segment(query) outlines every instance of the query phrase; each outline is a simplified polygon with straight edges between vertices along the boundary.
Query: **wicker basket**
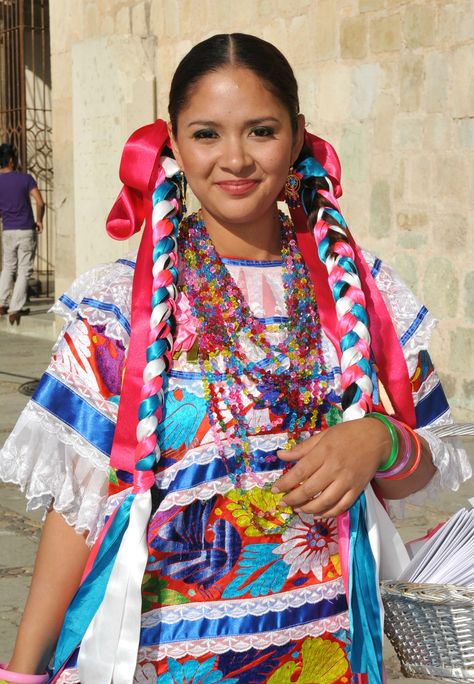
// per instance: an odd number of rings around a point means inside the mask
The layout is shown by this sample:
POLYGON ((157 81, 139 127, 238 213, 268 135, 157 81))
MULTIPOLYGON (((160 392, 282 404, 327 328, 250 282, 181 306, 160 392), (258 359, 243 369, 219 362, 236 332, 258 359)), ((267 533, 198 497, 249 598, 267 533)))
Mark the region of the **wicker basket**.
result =
POLYGON ((386 614, 385 621, 385 631, 398 656, 404 676, 455 682, 474 682, 474 589, 459 586, 432 584, 420 584, 391 581, 381 582, 381 592, 386 614))

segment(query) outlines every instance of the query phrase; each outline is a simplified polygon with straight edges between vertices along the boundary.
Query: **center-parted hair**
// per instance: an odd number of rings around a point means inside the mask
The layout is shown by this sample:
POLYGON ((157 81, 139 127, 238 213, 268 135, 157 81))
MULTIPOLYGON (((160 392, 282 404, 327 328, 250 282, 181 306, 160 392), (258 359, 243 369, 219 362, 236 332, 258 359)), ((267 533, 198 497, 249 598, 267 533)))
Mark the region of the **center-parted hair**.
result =
POLYGON ((174 74, 170 89, 168 110, 172 126, 173 134, 177 134, 177 123, 179 114, 186 105, 193 88, 201 78, 226 66, 244 67, 259 77, 268 89, 285 107, 289 114, 293 131, 297 130, 299 108, 298 87, 292 68, 282 53, 269 42, 251 35, 239 33, 219 34, 205 40, 194 46, 180 62, 174 74))

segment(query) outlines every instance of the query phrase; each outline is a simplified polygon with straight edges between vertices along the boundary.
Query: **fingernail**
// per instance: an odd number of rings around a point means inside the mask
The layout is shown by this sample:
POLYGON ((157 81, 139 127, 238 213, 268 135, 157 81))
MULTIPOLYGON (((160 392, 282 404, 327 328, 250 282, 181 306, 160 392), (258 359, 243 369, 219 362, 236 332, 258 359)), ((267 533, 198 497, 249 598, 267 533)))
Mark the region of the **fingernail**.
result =
POLYGON ((271 489, 271 492, 277 494, 275 493, 280 493, 280 489, 275 485, 273 485, 271 489))
POLYGON ((296 508, 292 509, 297 513, 302 512, 302 508, 296 508))
POLYGON ((288 505, 282 498, 277 504, 277 506, 282 507, 287 507, 288 505))

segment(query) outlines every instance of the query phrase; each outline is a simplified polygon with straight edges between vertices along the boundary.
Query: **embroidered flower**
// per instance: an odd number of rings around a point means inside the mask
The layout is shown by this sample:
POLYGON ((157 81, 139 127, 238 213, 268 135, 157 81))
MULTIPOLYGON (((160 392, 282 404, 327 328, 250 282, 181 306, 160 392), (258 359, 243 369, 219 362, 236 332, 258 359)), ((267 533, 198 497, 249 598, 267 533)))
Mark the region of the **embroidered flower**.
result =
POLYGON ((176 301, 176 333, 173 352, 180 351, 188 352, 192 347, 197 337, 197 330, 198 320, 192 315, 188 297, 182 292, 180 292, 176 301))
POLYGON ((282 555, 285 563, 290 566, 288 577, 295 575, 299 571, 306 574, 311 571, 318 580, 323 581, 323 570, 329 563, 331 555, 336 554, 338 549, 336 532, 337 527, 335 518, 320 519, 311 514, 299 513, 291 521, 282 536, 283 543, 274 549, 274 553, 282 555))
POLYGON ((300 659, 296 662, 288 662, 276 670, 268 680, 268 684, 332 684, 336 682, 350 682, 347 676, 348 664, 344 650, 338 641, 320 637, 316 638, 308 638, 303 642, 300 659))
POLYGON ((255 488, 247 492, 241 493, 234 490, 225 495, 232 501, 227 506, 235 519, 238 526, 245 528, 245 535, 249 537, 257 537, 279 532, 286 522, 291 512, 290 508, 278 507, 278 503, 284 494, 275 494, 267 489, 255 488))
POLYGON ((226 678, 220 670, 213 669, 217 660, 217 656, 213 656, 200 663, 198 660, 189 660, 182 664, 172 658, 168 658, 167 663, 168 672, 160 675, 156 681, 156 684, 217 684, 221 682, 228 684, 238 684, 238 680, 234 678, 226 678))

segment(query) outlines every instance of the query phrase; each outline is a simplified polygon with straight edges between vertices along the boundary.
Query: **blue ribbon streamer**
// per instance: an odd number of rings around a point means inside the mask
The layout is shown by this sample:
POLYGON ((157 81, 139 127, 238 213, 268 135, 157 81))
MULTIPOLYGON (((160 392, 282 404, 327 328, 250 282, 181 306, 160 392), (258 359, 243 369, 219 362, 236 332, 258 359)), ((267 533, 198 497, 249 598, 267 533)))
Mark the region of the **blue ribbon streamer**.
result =
POLYGON ((370 684, 382 684, 382 627, 380 618, 375 567, 375 563, 370 546, 366 525, 366 498, 363 491, 350 509, 350 564, 349 579, 350 631, 352 642, 350 661, 351 670, 355 674, 367 673, 370 684))
POLYGON ((104 597, 108 581, 124 534, 129 524, 130 511, 135 495, 129 495, 122 503, 101 543, 97 556, 89 573, 80 586, 67 610, 55 652, 54 668, 55 675, 71 655, 84 637, 87 629, 104 597))

